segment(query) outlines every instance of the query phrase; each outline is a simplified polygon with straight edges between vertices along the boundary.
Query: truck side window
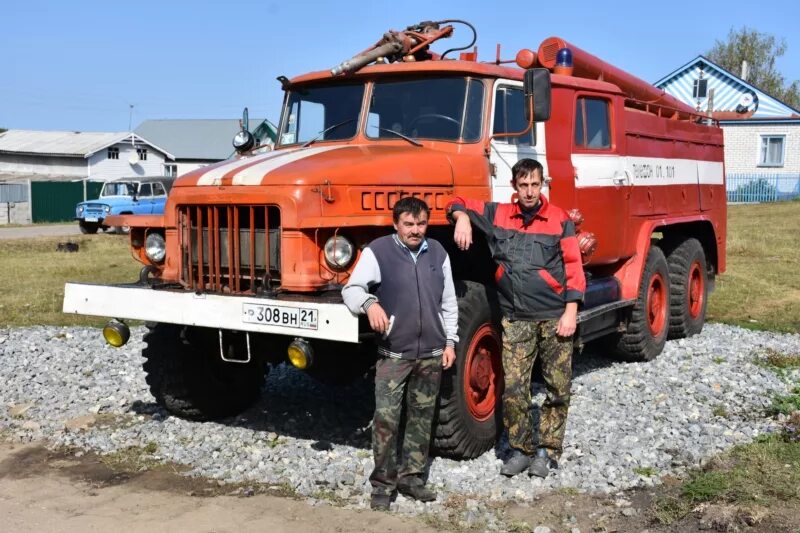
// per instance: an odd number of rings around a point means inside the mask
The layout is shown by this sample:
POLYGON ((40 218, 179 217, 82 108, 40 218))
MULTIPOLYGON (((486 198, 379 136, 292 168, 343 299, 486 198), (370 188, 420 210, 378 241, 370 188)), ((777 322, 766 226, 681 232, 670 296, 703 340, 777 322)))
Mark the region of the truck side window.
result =
POLYGON ((155 182, 152 184, 153 190, 153 196, 164 196, 166 193, 161 183, 155 182))
MULTIPOLYGON (((524 94, 521 87, 498 87, 495 99, 494 122, 493 133, 505 133, 523 131, 527 126, 524 108, 524 94)), ((535 145, 534 128, 526 134, 519 136, 497 138, 496 141, 516 145, 535 145)))
POLYGON ((151 185, 152 184, 147 183, 145 184, 140 184, 138 194, 139 197, 148 197, 152 196, 151 185))
POLYGON ((611 149, 611 143, 609 109, 609 104, 608 100, 597 98, 579 97, 576 103, 575 118, 575 133, 574 138, 575 146, 587 149, 611 149))

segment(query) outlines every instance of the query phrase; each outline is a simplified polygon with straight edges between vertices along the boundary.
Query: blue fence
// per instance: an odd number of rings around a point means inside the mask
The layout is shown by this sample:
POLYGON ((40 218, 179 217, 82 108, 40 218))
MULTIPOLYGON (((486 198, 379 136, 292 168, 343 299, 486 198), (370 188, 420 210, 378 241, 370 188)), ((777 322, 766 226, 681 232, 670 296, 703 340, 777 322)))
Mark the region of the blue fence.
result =
POLYGON ((800 198, 800 174, 771 174, 760 173, 756 174, 727 174, 726 179, 727 202, 732 203, 755 203, 785 201, 800 198))

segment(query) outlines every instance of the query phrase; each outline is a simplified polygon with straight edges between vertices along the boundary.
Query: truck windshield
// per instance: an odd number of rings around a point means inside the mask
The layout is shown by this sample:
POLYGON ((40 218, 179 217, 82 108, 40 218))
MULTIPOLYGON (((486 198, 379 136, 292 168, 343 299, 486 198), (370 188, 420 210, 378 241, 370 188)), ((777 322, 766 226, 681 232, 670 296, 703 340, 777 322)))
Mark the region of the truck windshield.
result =
POLYGON ((483 83, 477 79, 453 77, 447 78, 400 81, 375 82, 370 103, 366 135, 372 138, 397 138, 396 133, 415 139, 478 141, 481 137, 484 94, 483 83))
POLYGON ((320 87, 303 87, 290 91, 284 110, 278 143, 283 146, 313 141, 318 142, 349 139, 355 136, 359 122, 364 90, 364 84, 357 85, 340 85, 320 87))
POLYGON ((115 182, 113 183, 106 183, 103 188, 100 197, 112 196, 132 196, 135 194, 136 188, 135 184, 131 182, 115 182))

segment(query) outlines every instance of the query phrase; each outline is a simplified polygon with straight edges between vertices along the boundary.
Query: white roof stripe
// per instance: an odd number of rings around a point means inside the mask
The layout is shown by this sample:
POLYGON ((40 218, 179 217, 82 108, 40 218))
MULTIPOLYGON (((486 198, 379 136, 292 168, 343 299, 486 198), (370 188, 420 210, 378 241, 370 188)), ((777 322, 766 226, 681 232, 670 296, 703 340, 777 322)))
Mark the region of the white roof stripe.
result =
POLYGON ((223 177, 230 172, 244 167, 247 165, 257 164, 266 160, 281 156, 289 152, 295 151, 295 149, 290 150, 283 150, 275 152, 269 152, 255 156, 241 159, 234 159, 221 164, 205 172, 198 180, 197 185, 201 186, 208 185, 219 185, 223 177))
POLYGON ((244 169, 233 176, 233 185, 259 185, 267 174, 280 167, 318 154, 347 147, 346 146, 336 146, 301 148, 291 152, 281 151, 277 157, 271 158, 253 166, 244 169))

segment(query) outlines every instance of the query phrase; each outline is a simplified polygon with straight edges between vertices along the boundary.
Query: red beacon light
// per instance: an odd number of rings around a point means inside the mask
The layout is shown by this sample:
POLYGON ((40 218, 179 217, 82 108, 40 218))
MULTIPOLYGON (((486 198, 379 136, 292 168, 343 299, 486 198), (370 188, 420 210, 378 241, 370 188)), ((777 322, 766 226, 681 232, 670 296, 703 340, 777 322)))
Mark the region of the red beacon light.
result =
POLYGON ((570 76, 573 74, 573 58, 572 51, 568 48, 565 47, 558 50, 556 57, 556 62, 553 70, 554 74, 570 76))

